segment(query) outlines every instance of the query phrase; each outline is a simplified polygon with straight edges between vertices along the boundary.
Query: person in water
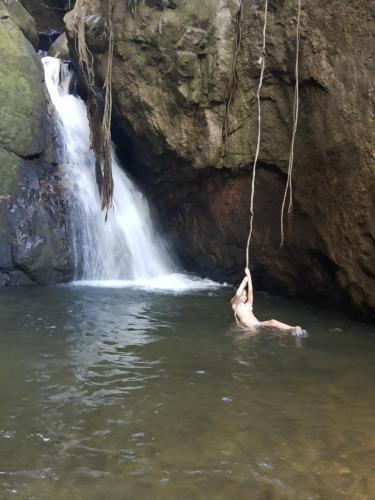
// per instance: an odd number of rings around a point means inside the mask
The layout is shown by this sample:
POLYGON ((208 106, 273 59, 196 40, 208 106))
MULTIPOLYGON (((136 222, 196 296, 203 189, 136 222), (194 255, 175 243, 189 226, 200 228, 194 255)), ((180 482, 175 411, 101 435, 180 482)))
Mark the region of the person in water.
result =
POLYGON ((281 332, 291 333, 295 335, 304 335, 306 332, 299 326, 291 326, 273 319, 265 321, 259 321, 253 313, 253 291, 252 280, 250 271, 247 267, 245 270, 245 276, 235 295, 231 300, 231 305, 237 321, 242 327, 254 333, 264 328, 274 330, 281 332))

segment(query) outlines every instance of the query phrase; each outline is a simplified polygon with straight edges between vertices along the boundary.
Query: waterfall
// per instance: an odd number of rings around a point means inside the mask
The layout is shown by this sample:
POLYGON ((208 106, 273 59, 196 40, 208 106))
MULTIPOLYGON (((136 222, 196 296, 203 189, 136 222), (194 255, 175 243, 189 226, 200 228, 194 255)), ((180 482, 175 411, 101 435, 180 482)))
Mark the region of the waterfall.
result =
POLYGON ((96 286, 125 286, 130 283, 158 288, 170 288, 175 289, 198 288, 213 285, 209 280, 198 280, 176 273, 176 266, 168 252, 165 244, 154 230, 147 201, 121 168, 112 147, 112 164, 114 183, 113 209, 109 209, 107 221, 101 207, 101 201, 95 177, 95 157, 90 145, 90 134, 86 106, 80 97, 70 94, 70 86, 72 74, 67 65, 54 58, 46 57, 42 59, 44 67, 46 83, 55 111, 58 139, 58 153, 64 190, 68 195, 76 273, 76 279, 82 284, 92 283, 96 286))

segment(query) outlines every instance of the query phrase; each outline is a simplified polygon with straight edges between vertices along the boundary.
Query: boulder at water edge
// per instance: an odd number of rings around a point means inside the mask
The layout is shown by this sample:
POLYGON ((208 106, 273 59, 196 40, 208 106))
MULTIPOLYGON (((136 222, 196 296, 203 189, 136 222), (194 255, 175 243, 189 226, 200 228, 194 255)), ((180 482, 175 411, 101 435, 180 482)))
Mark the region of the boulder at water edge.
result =
POLYGON ((69 234, 66 219, 66 209, 60 188, 52 124, 48 109, 49 105, 44 84, 44 76, 41 63, 32 46, 15 23, 4 3, 0 1, 0 285, 9 284, 52 283, 68 279, 72 273, 69 234))

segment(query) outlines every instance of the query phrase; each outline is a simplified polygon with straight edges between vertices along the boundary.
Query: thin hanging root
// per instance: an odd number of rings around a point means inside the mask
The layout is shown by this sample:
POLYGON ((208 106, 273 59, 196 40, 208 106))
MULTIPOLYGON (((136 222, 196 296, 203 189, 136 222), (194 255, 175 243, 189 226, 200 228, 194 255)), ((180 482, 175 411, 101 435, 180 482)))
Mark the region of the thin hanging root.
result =
POLYGON ((268 5, 268 0, 265 0, 264 13, 263 38, 262 49, 261 70, 257 93, 258 115, 258 132, 256 153, 253 166, 251 189, 250 216, 250 225, 246 248, 246 267, 249 267, 250 253, 250 246, 253 232, 254 212, 255 184, 257 163, 259 157, 261 137, 261 99, 260 99, 263 82, 266 60, 266 33, 267 27, 268 5))
POLYGON ((111 128, 112 106, 112 72, 113 64, 114 42, 113 25, 112 21, 113 17, 113 0, 109 0, 109 13, 108 17, 109 29, 109 43, 107 67, 106 78, 104 83, 105 95, 105 102, 103 118, 103 124, 102 128, 103 134, 103 179, 102 202, 102 209, 108 210, 112 205, 114 187, 112 171, 111 152, 111 128))
POLYGON ((223 148, 222 157, 225 157, 227 152, 228 126, 230 111, 231 104, 233 99, 237 84, 238 78, 236 66, 241 46, 242 36, 242 30, 243 8, 242 0, 240 0, 240 5, 239 10, 237 16, 237 22, 236 41, 234 54, 232 62, 232 69, 231 80, 229 90, 228 98, 226 102, 224 119, 223 123, 222 132, 223 148))
POLYGON ((167 9, 169 5, 169 0, 161 0, 161 11, 159 20, 159 24, 158 29, 159 33, 162 33, 163 24, 165 23, 166 19, 167 9))
POLYGON ((296 33, 296 51, 295 74, 295 87, 293 109, 293 127, 290 152, 288 168, 288 177, 283 199, 282 205, 280 226, 281 228, 281 242, 280 246, 283 247, 285 240, 285 223, 284 219, 286 202, 289 193, 288 217, 289 221, 289 227, 291 227, 291 223, 293 204, 293 181, 292 177, 293 173, 294 160, 295 140, 298 126, 299 110, 299 65, 300 43, 301 6, 301 0, 298 0, 297 28, 296 33))
POLYGON ((130 9, 133 17, 135 17, 136 13, 137 5, 137 0, 128 0, 128 6, 130 9))

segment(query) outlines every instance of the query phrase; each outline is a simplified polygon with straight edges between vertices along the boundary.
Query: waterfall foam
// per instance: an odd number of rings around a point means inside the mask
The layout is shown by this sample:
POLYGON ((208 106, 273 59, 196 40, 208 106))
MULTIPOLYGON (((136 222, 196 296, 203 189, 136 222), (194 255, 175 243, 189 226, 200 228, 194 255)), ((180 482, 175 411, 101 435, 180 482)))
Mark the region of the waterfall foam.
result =
POLYGON ((147 201, 120 167, 114 151, 112 158, 114 185, 113 209, 109 210, 107 221, 101 207, 101 202, 95 178, 95 159, 90 144, 90 134, 86 106, 82 99, 70 93, 71 73, 67 65, 54 58, 46 57, 42 59, 44 67, 46 84, 55 110, 59 145, 58 149, 64 188, 69 195, 70 212, 76 269, 76 284, 113 287, 126 286, 137 286, 164 289, 182 290, 208 287, 216 285, 208 280, 199 280, 177 273, 177 268, 169 254, 165 244, 154 230, 147 201))

